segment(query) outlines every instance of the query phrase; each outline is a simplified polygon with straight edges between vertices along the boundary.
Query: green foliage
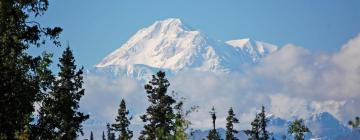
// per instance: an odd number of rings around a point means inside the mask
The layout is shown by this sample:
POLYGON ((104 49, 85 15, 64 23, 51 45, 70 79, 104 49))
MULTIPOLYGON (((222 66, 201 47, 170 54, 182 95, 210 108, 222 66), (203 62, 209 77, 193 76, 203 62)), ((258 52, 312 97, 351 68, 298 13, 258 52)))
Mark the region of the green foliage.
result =
POLYGON ((207 135, 208 140, 220 140, 220 136, 218 132, 216 130, 216 114, 215 109, 216 108, 212 107, 212 111, 211 109, 210 113, 212 120, 213 129, 209 131, 208 137, 207 135))
MULTIPOLYGON (((175 129, 174 140, 186 140, 188 139, 188 135, 186 132, 189 127, 191 124, 191 122, 185 118, 194 111, 197 111, 198 106, 194 106, 190 108, 191 109, 185 111, 184 112, 183 107, 185 100, 185 98, 180 98, 182 99, 176 99, 179 100, 176 104, 174 108, 176 110, 175 119, 175 129)), ((173 92, 174 94, 176 93, 174 92, 173 92)))
POLYGON ((295 121, 290 124, 288 129, 288 133, 294 135, 294 139, 297 140, 304 140, 304 133, 309 132, 310 132, 309 130, 304 124, 302 119, 296 119, 295 121))
POLYGON ((226 127, 226 140, 237 140, 237 139, 234 134, 236 134, 239 132, 236 130, 234 130, 234 123, 239 123, 239 120, 236 118, 233 110, 232 107, 231 107, 228 112, 228 115, 226 119, 227 120, 226 127))
POLYGON ((75 61, 72 52, 68 46, 59 60, 61 64, 58 64, 60 71, 57 78, 55 79, 50 92, 44 100, 40 109, 39 116, 39 120, 34 132, 38 135, 34 136, 39 139, 65 139, 69 140, 76 139, 77 133, 81 133, 83 135, 81 123, 88 119, 90 115, 86 115, 78 111, 79 107, 79 102, 81 98, 84 94, 84 89, 82 88, 83 78, 82 76, 83 72, 83 68, 77 71, 76 70, 76 66, 74 63, 75 61))
POLYGON ((355 117, 355 120, 354 121, 350 121, 348 122, 349 126, 351 126, 353 128, 358 128, 360 125, 360 117, 355 117))
POLYGON ((120 105, 119 109, 118 110, 118 115, 115 120, 117 122, 114 124, 112 124, 113 130, 116 131, 120 132, 119 136, 119 140, 130 140, 132 138, 133 134, 133 133, 130 129, 129 131, 130 120, 133 118, 128 118, 129 111, 126 108, 126 104, 124 99, 122 99, 120 105))
POLYGON ((46 90, 49 83, 49 77, 51 77, 51 71, 47 68, 51 62, 49 53, 42 56, 31 56, 26 51, 29 47, 38 46, 44 46, 45 42, 49 39, 59 46, 58 37, 62 29, 58 27, 53 28, 41 27, 39 23, 33 21, 36 17, 41 15, 47 10, 48 4, 48 0, 1 0, 0 3, 0 85, 0 104, 1 108, 0 113, 0 137, 3 139, 14 139, 16 134, 25 134, 31 128, 30 123, 32 120, 32 113, 34 110, 34 103, 41 100, 43 94, 46 90), (31 15, 35 15, 35 17, 30 17, 31 15))
POLYGON ((170 85, 169 81, 165 77, 165 72, 159 71, 155 76, 154 74, 152 79, 149 83, 145 85, 145 89, 147 93, 148 101, 150 102, 150 106, 147 108, 146 113, 140 117, 145 124, 144 127, 145 130, 142 131, 139 139, 148 140, 155 140, 153 139, 163 140, 172 139, 175 129, 175 123, 173 119, 176 116, 173 112, 173 104, 175 104, 175 100, 171 96, 167 95, 167 90, 170 85))

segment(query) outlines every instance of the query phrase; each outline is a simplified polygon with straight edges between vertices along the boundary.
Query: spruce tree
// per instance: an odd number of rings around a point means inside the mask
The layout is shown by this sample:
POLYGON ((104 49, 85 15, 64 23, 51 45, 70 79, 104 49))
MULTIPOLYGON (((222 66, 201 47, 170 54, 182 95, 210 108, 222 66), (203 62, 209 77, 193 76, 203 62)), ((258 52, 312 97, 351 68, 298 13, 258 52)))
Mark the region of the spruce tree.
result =
POLYGON ((105 133, 104 135, 104 130, 102 133, 102 140, 106 140, 105 133))
POLYGON ((60 69, 58 76, 54 81, 54 82, 48 97, 44 100, 43 105, 40 109, 38 127, 41 130, 49 129, 44 132, 40 135, 39 139, 64 139, 69 140, 76 139, 78 133, 83 134, 82 127, 81 123, 88 119, 90 115, 86 115, 81 112, 78 112, 80 99, 84 94, 84 89, 82 88, 83 78, 82 76, 83 72, 83 68, 77 71, 74 58, 72 52, 68 46, 63 53, 61 58, 59 59, 60 63, 58 66, 60 69), (51 134, 42 134, 47 132, 51 132, 51 134))
POLYGON ((254 121, 251 122, 251 130, 245 130, 246 135, 248 135, 250 137, 249 140, 260 140, 260 135, 259 137, 260 131, 260 120, 259 115, 256 115, 254 121))
POLYGON ((185 119, 185 115, 183 111, 183 102, 181 101, 177 103, 175 107, 176 112, 175 117, 175 130, 174 139, 177 140, 184 140, 188 139, 186 132, 185 132, 190 122, 185 119))
POLYGON ((152 76, 152 80, 144 86, 147 94, 148 100, 150 102, 150 106, 147 108, 146 113, 140 117, 145 124, 144 129, 141 133, 139 139, 146 140, 153 140, 155 139, 160 140, 164 140, 169 139, 173 136, 175 129, 175 123, 173 119, 175 115, 173 112, 173 105, 175 101, 171 96, 167 95, 167 90, 170 85, 169 81, 165 77, 165 72, 160 71, 156 73, 158 74, 152 76))
POLYGON ((266 117, 265 111, 265 107, 263 105, 261 111, 258 115, 260 120, 259 119, 260 131, 260 139, 263 140, 268 140, 269 138, 269 133, 266 129, 268 120, 266 117))
POLYGON ((250 136, 249 140, 268 140, 269 138, 269 133, 266 129, 268 120, 266 117, 265 109, 263 105, 260 113, 256 114, 255 118, 253 122, 251 122, 252 129, 250 130, 246 130, 245 133, 249 136, 250 136))
POLYGON ((116 123, 114 124, 112 124, 113 130, 116 131, 120 132, 118 140, 130 140, 132 138, 133 134, 133 133, 130 129, 129 131, 130 120, 133 118, 129 117, 131 118, 128 117, 129 112, 126 107, 126 104, 124 99, 122 99, 118 110, 118 115, 115 120, 116 123))
POLYGON ((34 103, 40 101, 43 94, 50 82, 52 81, 47 78, 51 77, 51 72, 48 68, 51 62, 49 54, 44 53, 44 56, 33 56, 28 54, 27 51, 30 47, 36 47, 45 46, 48 39, 56 44, 54 45, 59 45, 58 36, 62 30, 61 28, 57 27, 53 28, 41 27, 41 23, 34 21, 47 10, 49 4, 48 0, 1 0, 0 3, 0 84, 0 139, 14 139, 16 134, 23 135, 27 135, 31 129, 30 122, 33 122, 32 115, 34 111, 34 103))
POLYGON ((302 140, 306 139, 304 137, 304 133, 309 132, 309 130, 304 124, 302 119, 296 119, 295 121, 290 124, 288 129, 288 133, 294 135, 294 139, 297 140, 302 140))
POLYGON ((226 119, 227 120, 226 127, 226 140, 237 140, 237 139, 234 134, 236 134, 239 132, 236 130, 234 130, 234 123, 239 123, 239 120, 236 118, 233 110, 232 107, 231 107, 228 112, 228 115, 226 119))
POLYGON ((349 121, 348 124, 350 126, 353 128, 358 128, 360 125, 360 117, 355 117, 355 120, 353 121, 349 121))
POLYGON ((220 140, 220 136, 217 131, 216 128, 216 114, 215 109, 213 106, 212 109, 210 112, 211 117, 212 119, 212 123, 213 127, 211 131, 210 129, 208 136, 207 135, 208 140, 220 140))
POLYGON ((93 136, 93 132, 91 130, 90 136, 90 140, 94 140, 93 136))
POLYGON ((107 134, 107 139, 109 140, 113 139, 111 138, 112 136, 112 129, 110 123, 108 123, 106 124, 107 134))

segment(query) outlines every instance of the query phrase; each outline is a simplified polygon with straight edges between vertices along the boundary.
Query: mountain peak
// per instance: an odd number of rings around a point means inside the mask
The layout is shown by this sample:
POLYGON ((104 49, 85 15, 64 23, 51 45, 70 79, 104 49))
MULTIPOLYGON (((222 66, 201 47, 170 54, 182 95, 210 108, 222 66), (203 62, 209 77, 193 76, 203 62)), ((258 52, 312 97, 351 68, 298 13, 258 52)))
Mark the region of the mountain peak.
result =
POLYGON ((182 25, 183 24, 181 20, 178 18, 166 18, 168 19, 160 20, 157 21, 153 24, 171 25, 182 25))
MULTIPOLYGON (((199 31, 188 28, 179 18, 168 18, 168 19, 156 21, 151 25, 140 30, 119 48, 103 59, 100 63, 95 66, 98 69, 112 69, 111 71, 123 73, 121 74, 116 73, 115 75, 139 75, 136 77, 142 77, 142 75, 151 71, 160 69, 166 71, 177 72, 183 70, 191 70, 206 71, 218 73, 227 73, 232 71, 236 71, 240 72, 242 64, 253 64, 268 53, 263 48, 272 48, 271 44, 261 43, 256 42, 256 45, 247 45, 246 49, 241 49, 235 45, 227 44, 226 43, 212 40, 199 31)), ((244 42, 251 42, 250 39, 243 39, 244 42)))

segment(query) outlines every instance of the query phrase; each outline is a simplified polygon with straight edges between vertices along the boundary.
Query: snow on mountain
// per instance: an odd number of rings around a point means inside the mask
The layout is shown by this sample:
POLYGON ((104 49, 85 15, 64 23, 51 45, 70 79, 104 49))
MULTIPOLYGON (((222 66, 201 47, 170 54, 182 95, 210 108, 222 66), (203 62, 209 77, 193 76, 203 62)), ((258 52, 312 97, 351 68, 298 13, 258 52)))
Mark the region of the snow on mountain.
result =
MULTIPOLYGON (((358 136, 360 136, 360 130, 355 130, 351 131, 350 129, 342 124, 328 112, 323 112, 321 113, 315 114, 308 118, 304 120, 305 124, 311 132, 306 134, 305 137, 306 140, 340 140, 344 139, 351 140, 357 140, 358 136)), ((273 115, 269 115, 268 118, 267 130, 273 135, 275 139, 283 139, 285 135, 286 139, 292 140, 293 136, 288 134, 287 131, 288 127, 291 122, 287 120, 282 119, 273 115)), ((201 139, 202 138, 206 138, 207 134, 208 134, 209 130, 195 130, 189 140, 201 139)), ((236 136, 240 139, 246 139, 248 138, 244 132, 245 131, 240 131, 240 133, 236 136)), ((225 135, 226 131, 222 128, 219 128, 218 131, 222 138, 225 139, 225 135)))
POLYGON ((312 137, 317 139, 326 140, 332 140, 337 138, 338 137, 347 135, 351 132, 349 128, 343 125, 333 116, 330 113, 326 112, 321 112, 323 113, 319 113, 312 116, 305 121, 306 125, 308 126, 312 133, 312 137))
POLYGON ((259 41, 251 40, 250 38, 247 38, 243 39, 226 41, 226 44, 230 45, 236 48, 240 54, 241 53, 243 55, 247 56, 247 58, 252 59, 247 61, 258 62, 262 60, 260 59, 264 57, 267 55, 276 51, 277 51, 278 47, 277 46, 272 44, 259 41))
POLYGON ((140 30, 127 41, 126 43, 103 59, 100 63, 95 66, 98 71, 108 71, 112 72, 116 75, 125 75, 139 79, 146 77, 154 73, 154 70, 167 70, 174 73, 184 70, 190 70, 209 71, 217 73, 228 73, 234 71, 241 71, 241 65, 248 64, 252 64, 257 62, 264 56, 277 50, 277 46, 257 41, 253 44, 249 39, 227 41, 227 43, 212 40, 199 31, 194 30, 187 26, 179 19, 174 18, 170 18, 161 21, 157 21, 150 26, 140 30))

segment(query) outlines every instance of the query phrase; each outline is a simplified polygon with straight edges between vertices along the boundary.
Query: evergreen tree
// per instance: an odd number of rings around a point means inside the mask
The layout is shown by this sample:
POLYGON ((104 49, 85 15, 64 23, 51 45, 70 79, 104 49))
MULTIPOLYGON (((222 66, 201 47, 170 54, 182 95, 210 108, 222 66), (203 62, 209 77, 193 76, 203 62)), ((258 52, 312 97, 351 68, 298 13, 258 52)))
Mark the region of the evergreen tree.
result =
POLYGON ((266 129, 268 120, 266 117, 265 110, 264 106, 262 106, 261 112, 257 114, 253 122, 251 122, 252 129, 250 130, 246 130, 245 132, 250 138, 248 139, 255 140, 268 140, 269 138, 269 133, 266 129))
POLYGON ((102 136, 102 140, 106 140, 106 138, 103 130, 102 136))
POLYGON ((304 124, 302 119, 296 119, 295 121, 290 124, 288 129, 288 133, 294 135, 294 139, 297 140, 302 140, 306 139, 304 137, 304 133, 309 132, 309 130, 304 124))
POLYGON ((126 108, 126 104, 124 99, 122 99, 120 105, 119 109, 118 110, 118 115, 115 120, 117 122, 114 124, 112 124, 113 130, 116 131, 120 132, 119 136, 119 140, 130 140, 132 138, 133 134, 133 133, 130 129, 129 131, 130 120, 133 118, 128 118, 129 111, 126 108))
POLYGON ((72 52, 68 46, 63 53, 62 57, 59 59, 60 63, 58 66, 60 69, 58 76, 54 82, 48 97, 44 100, 43 105, 40 109, 40 113, 38 125, 38 129, 41 130, 49 129, 42 133, 38 138, 41 139, 64 139, 69 140, 76 139, 77 133, 81 133, 83 135, 82 127, 81 123, 88 119, 90 115, 86 115, 78 111, 79 107, 79 102, 81 98, 84 94, 84 90, 82 87, 83 79, 82 75, 83 73, 82 68, 76 72, 76 66, 74 63, 75 61, 72 52), (52 132, 49 134, 43 134, 48 132, 52 132))
POLYGON ((175 107, 176 111, 177 111, 175 115, 175 130, 174 139, 177 140, 184 140, 188 139, 186 132, 185 132, 190 122, 185 119, 185 115, 183 111, 183 102, 181 101, 182 102, 178 102, 175 107))
POLYGON ((91 130, 90 136, 90 140, 94 140, 93 136, 93 132, 91 130))
POLYGON ((51 77, 51 72, 48 68, 51 61, 49 56, 51 55, 44 53, 44 56, 32 56, 27 53, 27 48, 45 46, 48 38, 56 44, 54 45, 59 45, 58 36, 62 29, 58 27, 53 28, 41 27, 39 23, 35 21, 36 17, 40 16, 46 11, 49 4, 48 0, 1 0, 0 3, 0 84, 0 139, 14 139, 16 134, 23 135, 28 135, 31 128, 30 123, 32 121, 32 112, 34 112, 34 103, 41 100, 44 92, 51 81, 47 78, 51 77))
POLYGON ((154 74, 152 79, 149 83, 145 85, 145 89, 147 93, 148 101, 150 102, 150 106, 147 108, 146 113, 140 117, 145 124, 144 127, 145 130, 141 131, 141 135, 140 135, 139 139, 146 140, 153 140, 155 139, 160 140, 164 140, 169 139, 173 136, 175 129, 175 123, 173 119, 175 115, 173 112, 173 105, 175 101, 171 96, 167 95, 167 90, 170 85, 169 81, 165 77, 165 72, 159 71, 155 76, 154 74))
POLYGON ((220 140, 220 136, 216 130, 216 114, 215 109, 213 106, 212 109, 210 112, 211 118, 212 116, 212 121, 213 129, 209 131, 208 137, 207 135, 208 140, 220 140))
POLYGON ((111 133, 110 138, 109 140, 115 140, 115 133, 111 133))
POLYGON ((107 129, 107 139, 109 140, 113 139, 111 138, 112 136, 111 137, 112 134, 112 130, 110 124, 111 123, 107 123, 106 127, 107 129))
POLYGON ((265 111, 265 107, 263 105, 261 111, 258 115, 260 120, 259 119, 260 131, 260 139, 263 140, 268 140, 269 138, 269 133, 266 129, 268 120, 266 117, 265 111))
POLYGON ((226 140, 237 140, 237 139, 234 134, 236 134, 239 132, 236 130, 234 130, 234 123, 239 123, 239 120, 236 118, 233 110, 232 107, 231 107, 228 112, 228 117, 225 119, 227 120, 226 127, 226 140))
POLYGON ((350 121, 348 122, 349 126, 351 126, 353 128, 358 128, 360 125, 360 117, 355 117, 355 120, 354 121, 350 121))
POLYGON ((251 122, 251 126, 252 126, 251 130, 245 130, 246 135, 248 135, 250 137, 249 140, 260 140, 260 135, 259 137, 260 131, 260 120, 259 115, 256 115, 256 116, 253 122, 251 122))

